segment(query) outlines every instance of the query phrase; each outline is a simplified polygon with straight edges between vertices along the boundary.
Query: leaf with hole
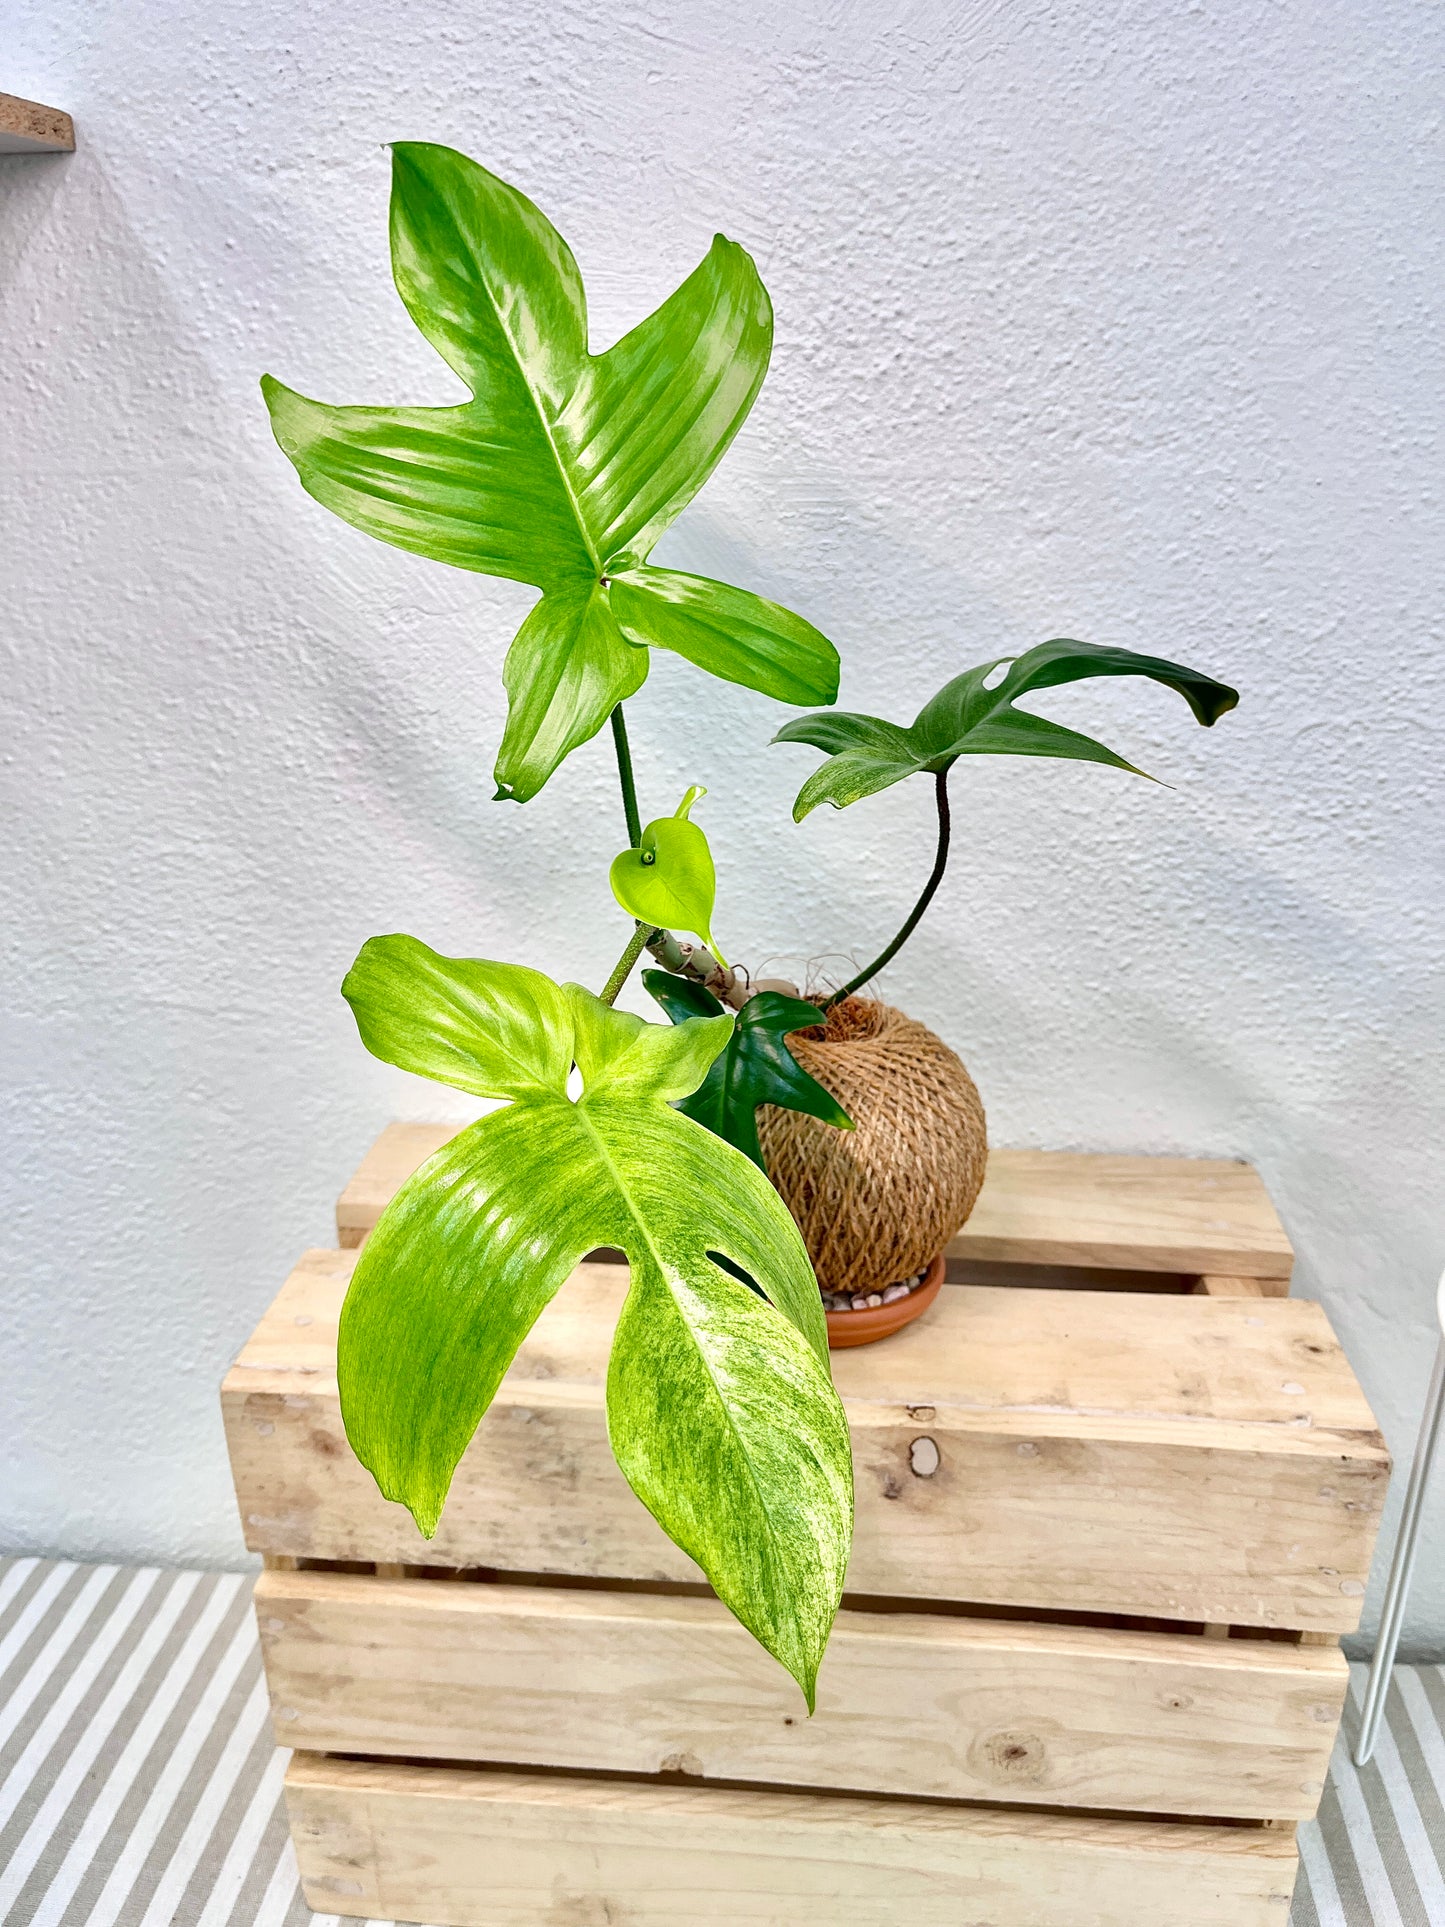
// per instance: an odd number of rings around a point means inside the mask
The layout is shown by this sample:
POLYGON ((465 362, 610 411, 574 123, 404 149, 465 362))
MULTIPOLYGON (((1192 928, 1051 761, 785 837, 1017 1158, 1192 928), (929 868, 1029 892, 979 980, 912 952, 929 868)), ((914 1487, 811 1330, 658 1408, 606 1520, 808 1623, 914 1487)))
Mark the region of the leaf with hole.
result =
POLYGON ((798 822, 823 801, 841 809, 916 773, 946 771, 963 755, 1006 754, 1095 762, 1144 775, 1133 764, 1095 740, 1014 706, 1020 697, 1043 689, 1094 677, 1143 676, 1181 693, 1200 723, 1209 726, 1238 703, 1238 692, 1221 682, 1181 665, 1131 651, 1055 639, 1014 658, 998 658, 962 673, 938 692, 907 727, 864 715, 833 711, 805 716, 782 727, 773 741, 806 743, 827 752, 827 759, 802 786, 792 812, 798 822), (1008 672, 992 687, 988 680, 1006 662, 1008 672))
POLYGON ((586 990, 516 965, 442 957, 411 936, 382 936, 365 944, 343 986, 367 1047, 387 1062, 506 1103, 455 1137, 402 1185, 363 1247, 342 1312, 337 1365, 349 1441, 386 1496, 407 1505, 424 1535, 434 1534, 455 1468, 526 1333, 584 1255, 600 1245, 624 1251, 632 1278, 614 1338, 607 1382, 608 1429, 616 1459, 637 1495, 747 1628, 798 1680, 812 1707, 816 1670, 840 1599, 851 1534, 852 1481, 848 1426, 830 1377, 822 1302, 800 1237, 778 1195, 745 1156, 672 1106, 695 1091, 733 1031, 728 1013, 661 1026, 611 1009, 586 990), (761 1298, 709 1254, 757 1280, 761 1298), (566 1087, 574 1064, 583 1089, 574 1103, 566 1087))

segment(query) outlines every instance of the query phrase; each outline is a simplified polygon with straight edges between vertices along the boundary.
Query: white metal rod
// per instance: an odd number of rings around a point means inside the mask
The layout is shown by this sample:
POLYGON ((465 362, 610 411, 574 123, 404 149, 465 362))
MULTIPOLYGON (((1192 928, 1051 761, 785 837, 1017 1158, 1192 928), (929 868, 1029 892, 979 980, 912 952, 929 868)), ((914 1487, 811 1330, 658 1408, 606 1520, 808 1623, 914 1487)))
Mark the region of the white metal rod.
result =
POLYGON ((1440 1438, 1445 1407, 1445 1335, 1436 1352, 1434 1370, 1403 1508, 1364 1705, 1354 1759, 1358 1767, 1367 1764, 1373 1754, 1400 1637, 1409 1590, 1416 1561, 1423 1501, 1440 1438))

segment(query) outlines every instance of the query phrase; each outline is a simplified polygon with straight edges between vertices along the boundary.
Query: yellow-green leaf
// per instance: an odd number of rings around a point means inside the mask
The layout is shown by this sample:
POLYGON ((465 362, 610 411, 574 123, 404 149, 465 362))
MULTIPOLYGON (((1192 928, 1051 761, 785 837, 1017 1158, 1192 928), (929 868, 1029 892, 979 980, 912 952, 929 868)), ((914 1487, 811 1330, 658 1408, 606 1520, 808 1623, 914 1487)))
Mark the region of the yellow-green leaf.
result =
POLYGON ((394 146, 391 233, 394 280, 414 322, 472 391, 472 400, 453 407, 338 407, 307 399, 268 376, 262 385, 276 436, 310 494, 355 526, 389 543, 461 567, 537 585, 544 597, 515 638, 507 659, 508 725, 496 771, 499 795, 525 800, 646 676, 651 643, 674 649, 709 672, 796 704, 833 700, 837 686, 837 652, 809 623, 748 592, 645 566, 650 549, 707 480, 746 417, 766 372, 772 341, 772 307, 750 256, 734 242, 717 235, 702 263, 656 311, 600 356, 590 353, 584 288, 568 243, 527 197, 448 146, 403 141, 394 146))
POLYGON ((344 986, 368 1046, 388 1061, 509 1102, 459 1134, 399 1189, 363 1248, 342 1313, 337 1367, 348 1439, 387 1497, 407 1504, 424 1534, 434 1533, 456 1465, 527 1331, 583 1255, 600 1244, 622 1249, 631 1267, 632 1283, 614 1339, 607 1391, 609 1431, 619 1463, 643 1503, 704 1572, 730 1609, 797 1678, 811 1707, 816 1671, 840 1599, 851 1534, 851 1458, 846 1418, 831 1383, 822 1303, 797 1230, 776 1192, 743 1155, 671 1106, 700 1083, 734 1026, 729 1014, 662 1026, 610 1009, 589 992, 514 965, 442 957, 411 937, 382 937, 365 945, 344 986), (574 1063, 583 1084, 575 1103, 567 1093, 574 1063), (757 1280, 759 1297, 717 1260, 757 1280))
POLYGON ((715 868, 705 833, 688 819, 692 804, 707 792, 695 784, 686 794, 673 816, 654 820, 644 827, 639 847, 620 853, 611 864, 610 883, 619 904, 641 922, 660 928, 690 930, 696 934, 720 962, 726 963, 709 929, 716 893, 715 868))

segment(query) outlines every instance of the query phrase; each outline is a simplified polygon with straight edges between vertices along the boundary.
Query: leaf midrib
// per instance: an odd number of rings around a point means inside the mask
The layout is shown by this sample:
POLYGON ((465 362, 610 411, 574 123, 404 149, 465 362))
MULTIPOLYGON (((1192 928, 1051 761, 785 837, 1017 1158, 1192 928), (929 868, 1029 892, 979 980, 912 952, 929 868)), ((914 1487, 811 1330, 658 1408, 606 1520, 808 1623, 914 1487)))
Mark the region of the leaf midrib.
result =
POLYGON ((913 749, 914 769, 921 772, 935 771, 947 761, 952 761, 965 752, 962 747, 973 734, 1004 711, 1012 709, 1012 697, 996 701, 955 735, 946 746, 929 754, 919 744, 913 733, 918 727, 917 722, 909 727, 908 733, 913 749))
MULTIPOLYGON (((488 278, 487 286, 499 330, 507 342, 524 389, 531 401, 572 512, 580 536, 596 577, 602 575, 601 561, 583 515, 580 502, 572 483, 541 399, 529 379, 525 362, 488 278)), ((586 368, 594 359, 585 345, 582 352, 582 368, 586 368)), ((583 323, 585 336, 586 317, 584 312, 583 323)))

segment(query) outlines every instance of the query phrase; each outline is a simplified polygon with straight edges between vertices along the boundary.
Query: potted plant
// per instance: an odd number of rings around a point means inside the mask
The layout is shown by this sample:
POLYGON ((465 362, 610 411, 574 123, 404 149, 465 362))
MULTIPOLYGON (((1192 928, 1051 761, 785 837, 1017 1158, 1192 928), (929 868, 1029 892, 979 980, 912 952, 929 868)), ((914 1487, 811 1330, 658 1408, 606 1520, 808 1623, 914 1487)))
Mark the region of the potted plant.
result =
POLYGON ((908 938, 941 882, 949 851, 948 772, 968 754, 1042 754, 1133 767, 1103 745, 1014 706, 1026 694, 1090 676, 1144 675, 1178 690, 1204 724, 1234 705, 1236 692, 1179 664, 1064 640, 965 671, 928 702, 910 727, 822 708, 777 733, 826 753, 796 799, 797 821, 822 802, 845 808, 915 773, 932 777, 940 826, 933 870, 906 922, 870 965, 826 995, 749 982, 712 939, 716 878, 693 787, 674 810, 643 825, 622 706, 646 681, 651 647, 669 648, 708 672, 800 707, 834 701, 837 650, 811 623, 750 591, 651 564, 651 548, 711 474, 753 404, 771 353, 771 305, 749 255, 723 236, 663 306, 601 356, 589 352, 583 286, 568 245, 527 198, 450 148, 407 142, 393 148, 393 276, 412 318, 473 393, 452 407, 331 407, 264 379, 275 434, 311 495, 371 535, 453 565, 531 583, 542 592, 506 655, 507 721, 495 767, 498 799, 531 799, 578 746, 611 727, 627 838, 610 883, 633 928, 597 994, 516 962, 442 957, 411 935, 370 939, 342 985, 367 1047, 384 1060, 503 1104, 461 1132, 402 1187, 362 1249, 342 1315, 337 1369, 348 1438, 382 1490, 433 1534, 454 1469, 525 1334, 581 1258, 598 1245, 622 1249, 632 1276, 613 1342, 606 1395, 611 1446, 634 1491, 743 1623, 795 1675, 808 1701, 843 1586, 851 1533, 852 1475, 847 1424, 828 1371, 828 1346, 916 1314, 942 1278, 942 1248, 976 1197, 986 1155, 982 1106, 958 1058, 922 1026, 858 994, 908 938), (644 980, 671 1023, 648 1023, 613 1006, 644 950, 655 960, 644 980))

